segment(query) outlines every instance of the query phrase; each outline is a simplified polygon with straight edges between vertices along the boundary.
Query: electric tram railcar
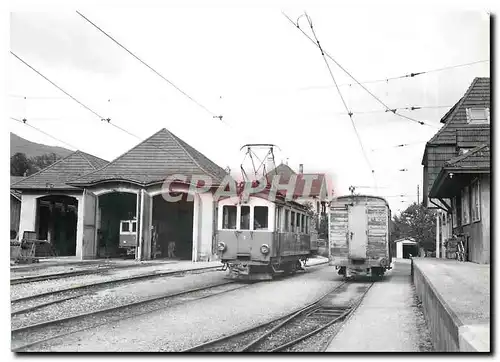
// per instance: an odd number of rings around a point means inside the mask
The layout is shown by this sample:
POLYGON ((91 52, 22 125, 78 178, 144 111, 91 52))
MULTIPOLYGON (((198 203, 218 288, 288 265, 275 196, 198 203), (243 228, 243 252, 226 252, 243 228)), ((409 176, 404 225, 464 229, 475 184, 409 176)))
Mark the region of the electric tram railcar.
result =
POLYGON ((126 255, 129 256, 135 255, 135 251, 137 246, 137 220, 133 219, 134 220, 121 220, 120 223, 119 246, 119 248, 126 250, 126 255))
POLYGON ((337 197, 331 201, 328 214, 330 259, 330 264, 335 266, 339 274, 348 277, 359 275, 364 275, 372 277, 382 277, 387 269, 391 269, 390 230, 391 211, 386 200, 378 196, 353 195, 337 197))
POLYGON ((217 248, 221 261, 229 268, 229 277, 233 279, 246 280, 272 280, 274 275, 281 273, 291 274, 302 268, 300 261, 306 261, 311 255, 310 222, 311 216, 303 205, 293 201, 287 201, 278 195, 275 201, 270 201, 257 195, 248 196, 244 201, 239 196, 231 197, 218 202, 217 248))

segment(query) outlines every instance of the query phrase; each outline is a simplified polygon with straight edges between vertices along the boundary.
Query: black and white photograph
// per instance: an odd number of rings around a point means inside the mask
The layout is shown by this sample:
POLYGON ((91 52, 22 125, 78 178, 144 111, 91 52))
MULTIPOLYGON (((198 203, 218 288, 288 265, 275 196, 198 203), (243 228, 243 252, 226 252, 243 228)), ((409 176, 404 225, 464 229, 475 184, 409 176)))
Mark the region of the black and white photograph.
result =
POLYGON ((10 147, 10 229, 10 307, 10 341, 4 341, 11 358, 49 352, 171 352, 203 357, 215 353, 291 352, 326 353, 427 353, 460 352, 490 354, 493 349, 490 331, 492 240, 491 124, 494 114, 491 103, 492 44, 495 16, 486 6, 446 8, 425 4, 305 2, 193 1, 59 2, 12 1, 3 15, 5 74, 5 151, 10 147))

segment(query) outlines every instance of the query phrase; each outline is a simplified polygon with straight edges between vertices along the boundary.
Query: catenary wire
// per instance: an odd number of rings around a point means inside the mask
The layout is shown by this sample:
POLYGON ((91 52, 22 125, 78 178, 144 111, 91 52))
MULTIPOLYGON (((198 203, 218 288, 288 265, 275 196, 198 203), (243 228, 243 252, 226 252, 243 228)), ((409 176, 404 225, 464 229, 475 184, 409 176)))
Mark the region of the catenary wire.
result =
MULTIPOLYGON (((331 60, 343 71, 351 78, 369 94, 387 110, 396 115, 400 117, 419 124, 424 125, 431 127, 437 127, 422 121, 417 120, 411 117, 401 114, 396 111, 392 111, 390 107, 382 101, 370 91, 365 87, 355 78, 343 67, 327 52, 323 48, 322 51, 325 55, 327 57, 331 60)), ((317 42, 308 35, 305 31, 301 29, 299 25, 295 22, 283 12, 282 12, 285 17, 298 29, 313 43, 318 46, 317 42)))
POLYGON ((28 123, 27 122, 25 119, 21 120, 17 118, 11 117, 9 118, 28 126, 45 135, 72 148, 77 150, 78 148, 46 132, 28 123))
POLYGON ((119 42, 113 37, 93 22, 81 13, 78 11, 75 12, 79 15, 98 30, 106 36, 141 63, 161 78, 168 83, 178 91, 208 113, 215 118, 219 118, 221 122, 223 116, 217 115, 184 91, 152 67, 123 45, 119 42))
POLYGON ((338 86, 332 71, 328 62, 325 56, 325 54, 321 46, 316 34, 311 20, 309 16, 305 14, 316 42, 320 51, 321 51, 322 57, 328 69, 330 75, 338 91, 340 97, 348 114, 359 144, 366 162, 370 170, 374 180, 375 186, 376 191, 378 191, 376 178, 375 177, 375 172, 369 160, 362 142, 353 119, 352 116, 353 115, 346 103, 338 86))
POLYGON ((124 132, 135 138, 142 139, 134 134, 115 124, 111 122, 110 118, 105 118, 95 111, 80 101, 70 94, 44 75, 17 55, 11 51, 11 54, 24 64, 35 72, 50 83, 69 97, 76 102, 96 116, 101 120, 124 132))
MULTIPOLYGON (((491 61, 489 60, 480 60, 478 61, 466 63, 449 66, 425 71, 408 73, 400 76, 389 77, 387 78, 375 80, 365 81, 360 82, 360 84, 371 84, 384 82, 388 82, 394 80, 402 79, 407 78, 412 78, 424 74, 441 71, 463 67, 491 61)), ((322 88, 331 88, 331 86, 313 86, 309 87, 305 87, 301 90, 317 89, 322 88)), ((351 86, 350 87, 358 85, 357 83, 344 83, 339 85, 339 87, 351 86)))

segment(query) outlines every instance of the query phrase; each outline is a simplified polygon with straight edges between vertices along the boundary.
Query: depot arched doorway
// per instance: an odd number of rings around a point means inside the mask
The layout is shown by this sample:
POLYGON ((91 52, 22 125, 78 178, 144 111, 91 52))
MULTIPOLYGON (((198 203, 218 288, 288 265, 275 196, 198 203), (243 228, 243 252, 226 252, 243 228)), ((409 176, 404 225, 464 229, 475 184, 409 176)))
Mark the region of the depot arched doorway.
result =
POLYGON ((46 240, 52 245, 52 250, 58 256, 76 256, 76 250, 77 225, 78 215, 78 200, 74 197, 63 195, 50 195, 37 198, 37 231, 37 239, 46 240))
POLYGON ((166 198, 161 194, 156 194, 152 199, 152 242, 151 246, 153 258, 165 258, 185 260, 192 260, 193 250, 193 243, 196 242, 193 238, 194 216, 194 196, 187 193, 177 192, 179 193, 169 192, 170 198, 166 198))
POLYGON ((126 192, 112 191, 98 196, 98 207, 97 258, 134 258, 137 241, 138 230, 137 219, 137 194, 133 192, 126 192))

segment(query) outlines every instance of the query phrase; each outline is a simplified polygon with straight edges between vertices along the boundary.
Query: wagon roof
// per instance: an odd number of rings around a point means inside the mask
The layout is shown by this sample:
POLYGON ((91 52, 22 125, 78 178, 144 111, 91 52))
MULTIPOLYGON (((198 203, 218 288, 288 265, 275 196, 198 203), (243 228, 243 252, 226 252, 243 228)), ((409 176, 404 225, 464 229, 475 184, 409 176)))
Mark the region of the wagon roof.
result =
POLYGON ((339 196, 331 200, 333 202, 337 200, 348 199, 355 197, 353 198, 360 198, 377 199, 385 202, 385 204, 389 207, 387 200, 382 197, 378 196, 368 195, 357 194, 355 195, 347 195, 339 196))

